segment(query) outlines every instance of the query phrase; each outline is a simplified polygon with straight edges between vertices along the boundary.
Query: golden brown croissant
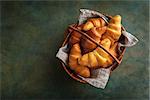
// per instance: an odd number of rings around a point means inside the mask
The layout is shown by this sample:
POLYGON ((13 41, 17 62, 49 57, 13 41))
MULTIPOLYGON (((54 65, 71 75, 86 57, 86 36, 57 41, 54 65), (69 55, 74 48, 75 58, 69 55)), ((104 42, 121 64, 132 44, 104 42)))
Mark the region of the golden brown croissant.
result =
MULTIPOLYGON (((76 72, 78 74, 84 77, 90 77, 90 69, 95 68, 103 67, 107 67, 111 65, 114 61, 114 59, 106 52, 101 48, 96 46, 95 44, 84 36, 83 36, 79 33, 75 31, 72 32, 69 42, 72 46, 69 56, 69 64, 70 68, 76 72), (81 47, 80 49, 79 41, 80 43, 82 48, 81 47), (82 50, 82 53, 81 52, 81 48, 82 50), (83 55, 81 54, 83 53, 83 55)), ((118 57, 117 46, 118 46, 118 42, 117 42, 120 37, 121 33, 121 16, 117 15, 113 17, 112 18, 109 22, 108 26, 104 26, 106 25, 105 21, 101 18, 92 18, 88 20, 85 24, 77 27, 79 30, 83 30, 86 31, 87 35, 91 37, 93 39, 98 43, 99 43, 114 56, 118 57)))
POLYGON ((88 68, 85 66, 79 65, 77 61, 77 59, 81 57, 81 50, 79 44, 77 43, 78 44, 74 44, 72 47, 70 51, 69 58, 69 65, 72 70, 73 70, 78 74, 84 77, 90 77, 90 72, 89 68, 88 68))
POLYGON ((93 18, 89 19, 84 25, 83 28, 84 31, 87 31, 94 27, 102 27, 106 25, 105 21, 101 18, 93 18))
POLYGON ((118 40, 121 35, 121 16, 119 15, 117 15, 113 17, 112 18, 109 23, 105 34, 102 36, 102 39, 107 38, 109 38, 111 41, 113 45, 115 41, 119 41, 118 40))
MULTIPOLYGON (((76 44, 76 43, 80 42, 81 34, 78 32, 77 31, 73 31, 71 34, 69 41, 69 44, 72 45, 76 44)), ((81 30, 83 26, 84 25, 81 25, 76 28, 80 30, 81 30)))
POLYGON ((74 44, 79 42, 80 40, 81 34, 76 31, 73 31, 69 40, 69 42, 71 45, 75 45, 74 44))
POLYGON ((105 65, 107 61, 108 60, 100 55, 99 54, 96 50, 93 50, 93 51, 83 55, 82 57, 78 59, 78 62, 80 65, 87 66, 90 68, 99 68, 101 66, 105 65))
MULTIPOLYGON (((108 61, 109 62, 111 62, 107 60, 111 60, 109 58, 109 56, 105 51, 98 47, 96 49, 91 52, 84 54, 80 59, 79 57, 78 62, 80 65, 87 66, 90 68, 97 68, 101 66, 102 67, 106 65, 108 61)), ((111 41, 109 39, 105 39, 101 41, 101 45, 106 49, 109 50, 110 49, 111 41)))
MULTIPOLYGON (((97 27, 99 28, 93 27, 91 30, 87 31, 87 35, 88 35, 92 38, 98 43, 100 42, 100 39, 102 35, 103 35, 106 30, 106 26, 102 27, 97 27)), ((83 52, 85 52, 86 53, 91 51, 96 48, 96 46, 93 42, 86 38, 87 37, 82 36, 81 41, 81 47, 83 48, 83 52)))
MULTIPOLYGON (((98 51, 100 55, 107 59, 107 62, 101 67, 106 67, 110 66, 113 62, 114 60, 110 55, 100 48, 96 48, 97 52, 98 51)), ((116 41, 111 47, 109 45, 110 49, 104 48, 106 49, 113 55, 116 57, 118 56, 117 52, 117 48, 118 44, 116 41)))
POLYGON ((118 42, 115 42, 114 45, 112 45, 110 49, 110 53, 116 57, 118 57, 118 42))

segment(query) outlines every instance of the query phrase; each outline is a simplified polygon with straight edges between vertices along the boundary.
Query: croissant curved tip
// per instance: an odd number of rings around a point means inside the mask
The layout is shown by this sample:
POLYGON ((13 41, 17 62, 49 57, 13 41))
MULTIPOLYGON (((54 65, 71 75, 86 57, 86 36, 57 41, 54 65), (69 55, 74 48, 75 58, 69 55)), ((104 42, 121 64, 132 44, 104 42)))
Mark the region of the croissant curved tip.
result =
POLYGON ((116 17, 122 17, 120 15, 116 15, 116 17))
POLYGON ((90 71, 88 70, 84 70, 80 73, 83 73, 81 75, 84 77, 90 77, 90 71))
POLYGON ((116 15, 112 18, 115 20, 121 20, 121 16, 120 15, 116 15))

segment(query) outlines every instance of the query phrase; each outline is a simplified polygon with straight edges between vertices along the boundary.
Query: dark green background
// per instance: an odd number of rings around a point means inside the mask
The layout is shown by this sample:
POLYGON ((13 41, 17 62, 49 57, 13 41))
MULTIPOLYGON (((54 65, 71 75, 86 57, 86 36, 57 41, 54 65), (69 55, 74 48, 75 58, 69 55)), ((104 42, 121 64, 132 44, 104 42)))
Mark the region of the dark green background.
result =
POLYGON ((123 2, 97 1, 80 1, 72 2, 66 1, 56 2, 1 2, 1 57, 2 64, 1 71, 1 93, 2 99, 17 99, 21 100, 24 99, 28 100, 33 99, 37 100, 38 99, 44 100, 49 99, 81 99, 85 100, 89 99, 91 100, 95 99, 100 100, 108 99, 113 100, 131 99, 138 100, 148 100, 149 86, 148 88, 149 81, 148 68, 149 28, 149 8, 148 1, 143 2, 137 1, 130 2, 130 1, 123 2), (128 48, 123 59, 122 63, 113 73, 110 78, 109 82, 104 90, 95 88, 87 84, 83 84, 76 81, 71 78, 63 69, 59 60, 55 56, 62 42, 63 42, 64 34, 63 34, 68 25, 77 22, 78 17, 80 8, 87 8, 95 10, 109 15, 113 15, 120 14, 122 17, 122 23, 129 32, 136 36, 139 40, 138 44, 131 48, 128 48))

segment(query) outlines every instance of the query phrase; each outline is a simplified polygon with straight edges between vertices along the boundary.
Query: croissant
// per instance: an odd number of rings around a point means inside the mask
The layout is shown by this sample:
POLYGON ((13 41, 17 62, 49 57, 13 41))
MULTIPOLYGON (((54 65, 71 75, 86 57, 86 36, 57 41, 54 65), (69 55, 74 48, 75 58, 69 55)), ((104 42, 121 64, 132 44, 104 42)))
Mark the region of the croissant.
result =
MULTIPOLYGON (((69 41, 69 44, 72 45, 76 44, 76 43, 80 42, 81 34, 79 32, 75 31, 74 30, 71 34, 69 41)), ((81 30, 83 26, 82 23, 81 25, 76 28, 80 30, 81 30)))
POLYGON ((115 42, 114 45, 112 45, 110 49, 110 53, 116 57, 118 57, 118 49, 117 45, 118 47, 118 42, 115 42))
MULTIPOLYGON (((78 62, 80 65, 87 66, 90 68, 97 68, 101 66, 102 67, 106 65, 108 61, 109 63, 110 61, 108 60, 112 60, 109 58, 109 56, 105 51, 98 47, 96 49, 91 52, 84 54, 80 59, 79 57, 78 62)), ((105 39, 101 41, 101 45, 106 49, 109 50, 110 49, 111 41, 109 39, 105 39)))
POLYGON ((87 31, 94 27, 102 27, 106 25, 105 21, 101 18, 93 18, 89 19, 84 25, 83 28, 84 31, 87 31))
POLYGON ((80 47, 78 43, 77 43, 73 45, 70 51, 69 58, 69 64, 70 68, 76 72, 78 74, 84 77, 90 77, 90 72, 89 68, 88 68, 85 66, 79 65, 77 60, 79 60, 77 59, 81 57, 81 51, 80 47))
MULTIPOLYGON (((105 47, 104 48, 110 52, 110 53, 116 57, 118 57, 118 49, 117 51, 118 42, 115 42, 110 48, 110 43, 109 42, 111 41, 106 40, 108 41, 103 41, 102 39, 101 44, 103 46, 105 47), (107 44, 109 45, 104 45, 106 44, 107 44)), ((106 52, 100 48, 98 48, 100 47, 96 48, 97 52, 99 52, 100 55, 107 59, 107 62, 105 63, 106 64, 101 67, 107 67, 113 63, 114 59, 106 52)))
POLYGON ((114 42, 118 40, 121 35, 121 16, 119 15, 117 15, 113 17, 112 18, 109 23, 105 34, 101 37, 103 38, 101 39, 108 38, 111 40, 112 44, 114 44, 114 42))
MULTIPOLYGON (((105 33, 106 29, 106 26, 102 26, 104 27, 97 27, 99 28, 93 27, 92 29, 88 31, 87 30, 87 35, 88 35, 92 38, 98 43, 100 42, 100 40, 101 36, 105 33)), ((81 41, 81 47, 83 48, 83 52, 86 53, 91 51, 96 48, 96 46, 93 42, 86 38, 87 37, 82 36, 81 41)))

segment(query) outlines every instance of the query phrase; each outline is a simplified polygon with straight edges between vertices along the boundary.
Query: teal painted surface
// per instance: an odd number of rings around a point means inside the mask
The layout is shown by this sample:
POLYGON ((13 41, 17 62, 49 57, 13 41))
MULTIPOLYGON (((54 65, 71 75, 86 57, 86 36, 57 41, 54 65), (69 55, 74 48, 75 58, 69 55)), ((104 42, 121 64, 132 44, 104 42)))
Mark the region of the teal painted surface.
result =
POLYGON ((1 30, 2 28, 1 37, 1 54, 2 58, 1 75, 1 93, 2 99, 17 99, 21 100, 24 99, 28 100, 33 99, 49 100, 54 99, 60 100, 65 99, 75 99, 88 100, 86 99, 95 100, 102 100, 106 99, 115 100, 125 100, 129 99, 140 100, 148 100, 149 87, 148 86, 149 82, 148 71, 148 57, 149 39, 148 35, 149 33, 149 29, 148 25, 149 21, 148 15, 149 7, 148 2, 105 2, 100 2, 96 1, 92 2, 87 1, 65 2, 1 2, 1 30), (58 59, 56 59, 55 55, 58 49, 63 41, 64 34, 63 34, 68 25, 76 22, 78 17, 80 8, 87 8, 95 10, 109 15, 113 15, 120 14, 122 17, 122 22, 126 29, 134 35, 140 40, 138 44, 132 48, 128 48, 123 59, 122 63, 113 73, 110 78, 109 82, 104 90, 95 88, 87 84, 83 84, 76 81, 71 78, 63 69, 58 59))

